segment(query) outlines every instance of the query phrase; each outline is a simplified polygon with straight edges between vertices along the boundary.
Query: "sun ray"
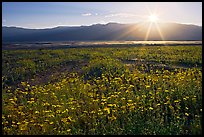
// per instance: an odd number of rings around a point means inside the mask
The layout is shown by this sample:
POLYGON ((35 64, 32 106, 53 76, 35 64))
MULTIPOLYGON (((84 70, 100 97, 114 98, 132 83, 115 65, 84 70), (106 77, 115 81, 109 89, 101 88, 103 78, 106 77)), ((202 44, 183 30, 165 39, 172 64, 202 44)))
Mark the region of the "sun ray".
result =
POLYGON ((132 32, 140 28, 143 24, 142 23, 140 24, 141 23, 137 24, 138 25, 133 28, 130 28, 127 32, 120 34, 121 35, 116 38, 119 39, 125 36, 126 36, 132 32))
POLYGON ((147 41, 149 36, 150 31, 152 27, 152 21, 149 25, 147 32, 145 36, 145 39, 143 40, 147 41))
POLYGON ((165 40, 160 28, 159 27, 159 26, 156 22, 155 25, 157 29, 158 33, 159 31, 160 38, 161 36, 162 41, 166 41, 165 40))

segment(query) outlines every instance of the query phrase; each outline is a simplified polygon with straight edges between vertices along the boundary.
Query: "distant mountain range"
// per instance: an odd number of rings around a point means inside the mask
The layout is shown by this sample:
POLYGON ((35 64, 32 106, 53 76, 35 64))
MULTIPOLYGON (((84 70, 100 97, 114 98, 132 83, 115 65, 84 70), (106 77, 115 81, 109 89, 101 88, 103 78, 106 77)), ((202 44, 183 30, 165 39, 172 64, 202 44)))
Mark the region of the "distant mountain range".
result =
POLYGON ((133 40, 202 40, 202 26, 191 25, 172 23, 159 23, 156 25, 153 23, 151 28, 149 23, 126 24, 112 23, 107 24, 97 24, 89 26, 69 27, 64 26, 62 27, 58 27, 47 29, 28 29, 16 27, 2 27, 2 41, 5 42, 43 42, 64 41, 98 41, 133 40))

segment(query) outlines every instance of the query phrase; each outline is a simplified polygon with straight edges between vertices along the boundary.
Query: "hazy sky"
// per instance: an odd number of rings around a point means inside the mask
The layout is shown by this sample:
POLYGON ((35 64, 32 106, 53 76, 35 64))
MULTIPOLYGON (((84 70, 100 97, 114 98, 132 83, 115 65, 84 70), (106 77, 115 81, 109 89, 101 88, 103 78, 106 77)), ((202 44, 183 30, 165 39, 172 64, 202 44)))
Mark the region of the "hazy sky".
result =
POLYGON ((150 15, 150 14, 154 14, 158 16, 158 22, 173 22, 189 24, 193 24, 197 25, 202 26, 202 2, 2 2, 2 26, 14 26, 28 28, 47 28, 59 26, 70 26, 89 25, 98 23, 102 23, 102 24, 110 22, 127 23, 134 23, 146 21, 150 15))

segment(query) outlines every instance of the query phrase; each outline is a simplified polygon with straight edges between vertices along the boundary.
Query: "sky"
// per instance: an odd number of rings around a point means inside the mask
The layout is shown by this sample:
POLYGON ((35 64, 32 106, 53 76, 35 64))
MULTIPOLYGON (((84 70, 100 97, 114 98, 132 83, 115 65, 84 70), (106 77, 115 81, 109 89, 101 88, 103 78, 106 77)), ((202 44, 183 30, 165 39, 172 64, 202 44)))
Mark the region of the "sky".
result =
POLYGON ((111 22, 128 24, 148 21, 150 16, 154 14, 158 18, 157 22, 172 22, 186 24, 192 24, 202 26, 202 2, 2 2, 2 26, 11 26, 27 28, 50 28, 60 26, 71 26, 90 25, 99 23, 104 24, 111 22))

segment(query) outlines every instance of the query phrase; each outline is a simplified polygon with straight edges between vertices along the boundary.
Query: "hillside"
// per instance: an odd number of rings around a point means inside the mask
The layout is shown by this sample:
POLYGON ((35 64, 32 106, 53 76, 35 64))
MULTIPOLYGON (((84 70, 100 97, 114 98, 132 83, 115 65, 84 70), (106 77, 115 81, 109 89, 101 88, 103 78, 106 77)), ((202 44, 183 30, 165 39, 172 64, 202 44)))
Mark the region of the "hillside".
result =
MULTIPOLYGON (((98 41, 129 40, 145 40, 149 27, 149 23, 126 24, 112 23, 106 24, 97 24, 89 26, 69 27, 63 26, 65 27, 59 27, 47 29, 29 29, 14 27, 2 27, 2 38, 3 42, 28 42, 41 41, 39 42, 46 41, 98 41)), ((200 26, 182 24, 172 23, 160 23, 156 26, 157 25, 153 24, 149 32, 148 40, 202 40, 202 27, 200 26)))

